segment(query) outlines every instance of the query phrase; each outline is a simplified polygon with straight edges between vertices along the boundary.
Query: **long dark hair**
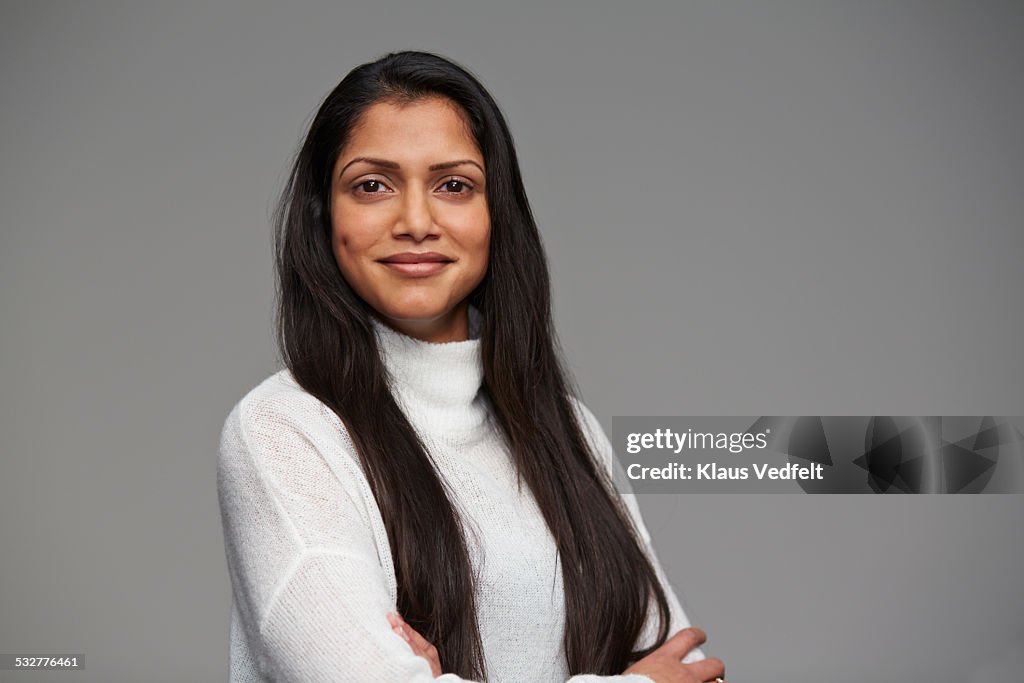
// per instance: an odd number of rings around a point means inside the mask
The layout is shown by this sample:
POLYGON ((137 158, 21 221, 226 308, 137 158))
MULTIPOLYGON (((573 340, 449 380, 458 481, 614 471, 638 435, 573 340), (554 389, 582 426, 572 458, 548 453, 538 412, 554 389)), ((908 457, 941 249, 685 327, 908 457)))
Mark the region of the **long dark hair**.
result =
POLYGON ((497 104, 473 74, 443 57, 425 52, 397 52, 353 69, 322 102, 296 159, 275 214, 275 252, 278 283, 277 335, 282 359, 301 386, 333 410, 343 422, 357 451, 387 529, 398 587, 397 609, 406 621, 435 645, 444 671, 483 681, 486 675, 476 614, 471 565, 461 522, 418 437, 391 394, 366 303, 349 286, 336 263, 331 244, 330 194, 332 169, 355 124, 368 106, 382 100, 406 102, 439 95, 460 105, 484 159, 491 232, 488 270, 469 300, 481 313, 480 339, 484 374, 483 386, 522 483, 526 481, 556 542, 563 574, 566 620, 563 642, 570 673, 617 674, 664 642, 670 621, 667 600, 619 497, 614 494, 590 449, 570 398, 570 379, 562 365, 550 314, 550 284, 543 247, 523 186, 511 135, 497 104), (653 599, 661 622, 655 644, 645 649, 633 651, 653 599))

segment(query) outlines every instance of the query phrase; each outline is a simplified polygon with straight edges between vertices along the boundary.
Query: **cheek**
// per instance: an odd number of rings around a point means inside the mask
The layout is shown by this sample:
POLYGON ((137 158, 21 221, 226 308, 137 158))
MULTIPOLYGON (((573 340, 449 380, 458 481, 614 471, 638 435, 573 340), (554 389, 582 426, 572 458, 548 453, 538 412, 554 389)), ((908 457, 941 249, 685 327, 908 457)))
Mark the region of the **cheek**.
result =
POLYGON ((342 210, 335 212, 332 222, 332 240, 335 252, 339 254, 356 255, 365 250, 374 244, 380 231, 375 228, 372 218, 355 211, 346 211, 342 210))
POLYGON ((353 286, 364 278, 366 256, 370 251, 370 243, 365 240, 363 236, 346 227, 335 225, 333 229, 332 248, 335 261, 343 276, 353 286))
POLYGON ((484 269, 486 269, 486 265, 489 254, 489 248, 491 233, 491 227, 489 213, 485 210, 482 217, 481 222, 482 227, 477 230, 475 242, 476 248, 484 264, 484 269))
POLYGON ((491 230, 489 214, 485 208, 463 214, 457 221, 450 223, 453 233, 457 234, 457 238, 465 250, 472 253, 476 256, 487 255, 491 230))
POLYGON ((333 230, 332 244, 335 255, 338 260, 347 260, 353 250, 353 246, 351 237, 345 230, 335 226, 333 230))
POLYGON ((483 279, 487 272, 489 264, 490 253, 489 252, 489 230, 481 234, 478 234, 471 244, 467 245, 469 251, 473 262, 472 274, 472 278, 476 283, 483 279))

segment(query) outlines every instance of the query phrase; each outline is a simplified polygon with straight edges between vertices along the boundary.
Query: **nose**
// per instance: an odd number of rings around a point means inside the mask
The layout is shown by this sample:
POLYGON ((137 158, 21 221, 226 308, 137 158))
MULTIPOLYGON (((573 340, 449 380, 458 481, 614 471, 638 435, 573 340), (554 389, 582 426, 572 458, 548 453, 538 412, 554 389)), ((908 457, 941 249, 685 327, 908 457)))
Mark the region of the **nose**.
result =
POLYGON ((405 193, 400 213, 394 225, 393 234, 396 237, 407 235, 419 242, 437 232, 431 207, 429 193, 424 190, 411 190, 405 193))

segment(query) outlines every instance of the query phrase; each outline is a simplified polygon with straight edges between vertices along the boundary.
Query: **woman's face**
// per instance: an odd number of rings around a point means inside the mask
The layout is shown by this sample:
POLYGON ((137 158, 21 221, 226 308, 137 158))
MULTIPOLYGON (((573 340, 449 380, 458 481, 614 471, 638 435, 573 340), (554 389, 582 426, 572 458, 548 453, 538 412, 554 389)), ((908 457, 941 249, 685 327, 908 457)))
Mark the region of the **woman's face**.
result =
POLYGON ((468 296, 484 277, 488 263, 490 222, 485 193, 484 160, 456 105, 447 99, 434 97, 403 105, 382 101, 371 105, 360 118, 335 163, 332 179, 331 210, 333 251, 342 274, 355 291, 391 327, 410 336, 433 342, 465 340, 468 336, 468 296))

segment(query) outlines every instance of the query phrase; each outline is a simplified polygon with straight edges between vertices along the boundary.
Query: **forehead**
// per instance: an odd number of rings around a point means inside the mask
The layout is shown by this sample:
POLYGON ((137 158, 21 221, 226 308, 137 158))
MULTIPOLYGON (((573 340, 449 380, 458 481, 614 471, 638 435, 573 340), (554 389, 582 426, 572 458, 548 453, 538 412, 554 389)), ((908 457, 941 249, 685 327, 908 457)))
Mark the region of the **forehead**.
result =
POLYGON ((375 103, 367 108, 356 123, 337 161, 344 164, 346 159, 356 156, 380 157, 403 163, 447 161, 451 155, 458 154, 462 158, 479 159, 482 163, 482 157, 470 131, 464 112, 453 102, 444 98, 433 97, 408 103, 399 103, 388 100, 375 103))

